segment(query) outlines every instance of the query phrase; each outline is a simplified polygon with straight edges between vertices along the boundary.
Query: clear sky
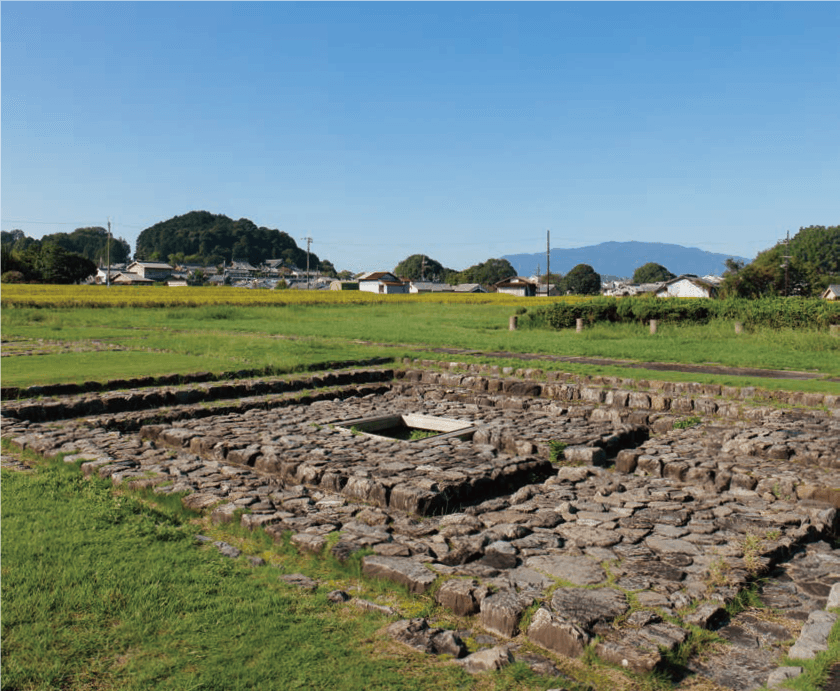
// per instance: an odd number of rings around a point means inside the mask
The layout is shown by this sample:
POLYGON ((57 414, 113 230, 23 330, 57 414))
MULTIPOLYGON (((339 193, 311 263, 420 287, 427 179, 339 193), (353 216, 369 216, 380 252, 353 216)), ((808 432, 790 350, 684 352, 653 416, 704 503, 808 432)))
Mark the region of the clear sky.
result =
POLYGON ((132 244, 145 227, 192 210, 206 210, 285 231, 341 270, 387 270, 412 253, 424 253, 455 270, 509 253, 544 252, 547 229, 554 247, 577 247, 612 240, 669 242, 750 258, 799 226, 840 224, 840 3, 820 3, 216 3, 2 2, 2 230, 19 228, 32 237, 112 221, 114 233, 132 244))

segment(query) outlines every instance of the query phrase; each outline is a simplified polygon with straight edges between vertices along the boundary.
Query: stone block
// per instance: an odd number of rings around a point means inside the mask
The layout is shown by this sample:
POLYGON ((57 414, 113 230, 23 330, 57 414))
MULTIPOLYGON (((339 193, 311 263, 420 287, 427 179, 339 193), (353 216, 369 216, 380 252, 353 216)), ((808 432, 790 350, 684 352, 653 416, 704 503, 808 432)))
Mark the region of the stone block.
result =
POLYGON ((478 651, 458 661, 458 662, 469 674, 477 674, 482 672, 502 669, 513 661, 513 656, 506 646, 496 646, 491 648, 478 651))
POLYGON ((636 470, 638 458, 642 455, 642 451, 635 449, 624 449, 619 451, 616 457, 615 466, 616 471, 629 474, 634 472, 636 470))
POLYGON ((607 392, 604 401, 606 405, 616 408, 623 408, 627 407, 629 396, 628 391, 612 390, 607 392))
POLYGON ((607 459, 603 449, 597 447, 581 446, 569 446, 564 449, 564 460, 568 463, 574 464, 576 463, 590 465, 603 465, 607 459))
POLYGON ((531 603, 533 599, 524 597, 512 590, 502 590, 483 599, 480 605, 480 618, 482 626, 489 631, 508 638, 515 636, 519 633, 519 625, 523 612, 531 603))
POLYGON ((547 608, 541 608, 536 611, 526 633, 530 640, 546 649, 569 658, 581 657, 590 640, 588 634, 575 625, 553 614, 547 608))
POLYGON ((290 541, 299 550, 314 553, 320 553, 326 544, 326 539, 324 536, 310 533, 296 533, 291 536, 290 541))
POLYGON ((466 655, 466 647, 454 631, 429 627, 427 620, 420 618, 408 620, 402 620, 389 625, 385 632, 395 640, 414 649, 426 654, 447 654, 457 659, 466 655))
POLYGON ((713 415, 717 412, 718 408, 716 401, 710 398, 699 398, 694 400, 694 410, 699 413, 706 415, 713 415))
POLYGON ((584 631, 592 633, 600 626, 611 626, 613 620, 627 612, 629 606, 625 594, 613 588, 586 589, 578 588, 558 588, 553 594, 551 600, 551 610, 565 621, 574 624, 584 631))
POLYGON ((481 603, 489 594, 489 589, 474 580, 452 579, 444 583, 435 595, 437 602, 459 616, 468 616, 479 612, 481 603))
POLYGON ((658 478, 662 476, 662 470, 663 466, 662 461, 660 458, 644 454, 637 458, 637 462, 636 473, 645 476, 658 478))
POLYGON ((794 659, 814 659, 817 653, 828 649, 828 637, 839 615, 827 611, 817 610, 810 614, 796 642, 789 650, 788 657, 794 659))
POLYGON ((364 576, 394 581, 403 585, 412 593, 422 594, 433 584, 437 576, 423 564, 410 558, 371 555, 363 558, 362 562, 364 576))
POLYGON ((585 387, 580 389, 580 400, 585 402, 598 404, 604 402, 606 396, 606 392, 600 388, 585 387))
POLYGON ((694 411, 694 403, 693 399, 686 397, 680 397, 672 400, 670 411, 678 413, 688 413, 694 411))

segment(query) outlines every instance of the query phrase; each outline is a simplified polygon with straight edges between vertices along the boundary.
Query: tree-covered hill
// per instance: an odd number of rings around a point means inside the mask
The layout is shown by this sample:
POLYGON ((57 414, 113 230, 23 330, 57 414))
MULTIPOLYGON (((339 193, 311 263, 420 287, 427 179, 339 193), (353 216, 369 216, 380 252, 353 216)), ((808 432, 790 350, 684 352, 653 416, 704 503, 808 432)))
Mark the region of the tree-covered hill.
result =
MULTIPOLYGON (((207 265, 214 265, 234 261, 247 261, 256 266, 269 259, 282 259, 289 264, 305 269, 307 262, 307 250, 299 248, 293 238, 283 231, 258 226, 248 219, 233 220, 226 216, 205 211, 193 211, 158 223, 142 231, 138 237, 135 258, 139 260, 174 261, 207 265)), ((321 263, 316 255, 310 252, 309 265, 313 270, 318 269, 321 263)))
POLYGON ((727 261, 728 268, 722 288, 724 294, 750 298, 777 295, 818 296, 827 285, 840 282, 840 226, 810 226, 801 228, 789 243, 779 242, 773 247, 760 253, 753 262, 746 264, 736 261, 727 261))

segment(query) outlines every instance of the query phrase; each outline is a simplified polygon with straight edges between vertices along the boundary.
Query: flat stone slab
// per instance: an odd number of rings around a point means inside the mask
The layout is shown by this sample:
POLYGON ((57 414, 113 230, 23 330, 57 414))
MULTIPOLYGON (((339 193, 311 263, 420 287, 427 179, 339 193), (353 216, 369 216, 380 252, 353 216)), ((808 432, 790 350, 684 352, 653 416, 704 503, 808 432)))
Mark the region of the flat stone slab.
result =
POLYGON ((589 589, 575 588, 558 588, 553 594, 550 602, 551 610, 563 619, 579 626, 586 631, 593 632, 598 624, 609 625, 613 620, 627 612, 629 605, 623 592, 610 588, 589 589))
POLYGON ((437 575, 421 563, 409 558, 374 555, 363 557, 362 564, 364 575, 375 578, 390 580, 405 586, 411 593, 422 594, 436 581, 437 575))
POLYGON ((587 557, 581 557, 558 555, 542 555, 528 558, 525 563, 526 567, 533 569, 552 578, 571 583, 580 586, 601 584, 606 581, 606 573, 602 567, 587 557))
POLYGON ((789 650, 788 656, 793 659, 814 659, 817 653, 828 649, 828 637, 838 618, 837 614, 825 611, 816 611, 811 614, 803 627, 800 635, 796 642, 789 650))

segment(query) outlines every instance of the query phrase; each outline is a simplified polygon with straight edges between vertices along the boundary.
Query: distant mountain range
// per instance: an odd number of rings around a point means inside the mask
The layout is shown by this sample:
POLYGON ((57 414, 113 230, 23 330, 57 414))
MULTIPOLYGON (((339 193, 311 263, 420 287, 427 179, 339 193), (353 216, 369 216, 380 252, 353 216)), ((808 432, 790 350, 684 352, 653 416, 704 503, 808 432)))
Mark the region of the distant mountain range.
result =
MULTIPOLYGON (((649 262, 660 264, 676 275, 688 273, 700 276, 711 274, 720 276, 725 270, 724 261, 730 257, 750 264, 751 259, 725 254, 719 254, 674 244, 629 241, 625 242, 606 242, 596 245, 569 249, 555 248, 550 250, 550 271, 565 274, 578 264, 589 264, 598 274, 625 277, 632 277, 635 269, 649 262)), ((538 265, 541 273, 546 273, 546 253, 504 255, 519 275, 526 276, 536 274, 538 265)))

